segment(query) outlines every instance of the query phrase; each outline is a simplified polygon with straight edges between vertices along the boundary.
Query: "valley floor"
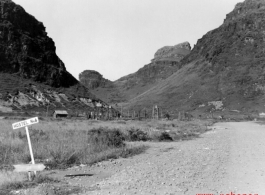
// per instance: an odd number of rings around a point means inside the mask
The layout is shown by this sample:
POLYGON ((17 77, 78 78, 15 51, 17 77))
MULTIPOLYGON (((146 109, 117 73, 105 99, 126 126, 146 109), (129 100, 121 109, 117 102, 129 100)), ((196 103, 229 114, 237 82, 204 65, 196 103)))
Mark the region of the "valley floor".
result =
MULTIPOLYGON (((204 134, 199 138, 190 141, 157 143, 149 142, 143 143, 151 147, 144 153, 127 159, 110 160, 88 167, 77 167, 66 171, 53 173, 55 177, 63 178, 72 185, 82 186, 84 190, 81 195, 104 195, 108 194, 119 195, 127 194, 162 195, 166 194, 179 195, 214 194, 216 195, 225 194, 265 194, 265 146, 264 142, 265 134, 265 127, 261 124, 253 122, 230 122, 228 123, 218 123, 213 126, 212 130, 204 134), (68 174, 88 174, 78 177, 63 177, 68 174)), ((32 194, 32 192, 25 190, 24 194, 32 194)))

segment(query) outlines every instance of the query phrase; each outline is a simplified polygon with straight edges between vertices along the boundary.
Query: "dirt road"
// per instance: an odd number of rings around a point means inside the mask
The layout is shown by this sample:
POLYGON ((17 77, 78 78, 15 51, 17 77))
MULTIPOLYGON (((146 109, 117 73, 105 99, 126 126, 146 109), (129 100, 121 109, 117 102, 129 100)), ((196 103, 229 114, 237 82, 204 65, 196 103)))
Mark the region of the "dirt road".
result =
MULTIPOLYGON (((189 195, 204 194, 213 194, 218 195, 224 193, 257 193, 260 195, 265 195, 265 126, 252 122, 243 122, 239 123, 218 123, 212 128, 213 130, 194 140, 174 143, 148 143, 151 147, 146 153, 129 159, 123 159, 111 162, 107 162, 94 169, 103 169, 105 173, 109 172, 111 176, 101 181, 91 183, 89 190, 83 194, 103 194, 158 194, 156 195, 169 194, 180 195, 185 194, 189 195)), ((79 182, 83 182, 81 178, 79 182)), ((86 186, 86 182, 82 183, 86 186)))
POLYGON ((105 195, 109 194, 118 195, 136 194, 153 195, 185 195, 208 194, 215 194, 215 195, 236 193, 240 195, 246 193, 265 195, 265 126, 252 122, 244 122, 236 123, 233 122, 229 123, 219 123, 213 126, 211 131, 204 134, 199 138, 190 141, 159 143, 143 143, 150 146, 146 153, 127 159, 120 159, 104 162, 91 167, 78 168, 59 173, 62 177, 68 174, 89 174, 82 177, 67 177, 65 180, 73 185, 78 185, 87 189, 81 195, 105 195))

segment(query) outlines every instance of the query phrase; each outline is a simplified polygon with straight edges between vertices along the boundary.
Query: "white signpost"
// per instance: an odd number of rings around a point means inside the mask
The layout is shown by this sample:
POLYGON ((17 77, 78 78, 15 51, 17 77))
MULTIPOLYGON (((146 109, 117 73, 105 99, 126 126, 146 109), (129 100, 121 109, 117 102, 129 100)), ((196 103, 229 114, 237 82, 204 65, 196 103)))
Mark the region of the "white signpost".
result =
POLYGON ((18 165, 14 165, 15 169, 14 171, 17 172, 29 172, 29 180, 31 180, 30 172, 34 171, 34 172, 36 176, 36 171, 40 171, 44 170, 45 166, 42 164, 35 164, 31 142, 29 133, 28 126, 31 125, 35 124, 39 122, 38 117, 34 117, 36 118, 27 119, 29 120, 22 121, 12 124, 13 129, 18 129, 24 127, 25 127, 26 131, 27 138, 30 152, 32 165, 26 165, 28 164, 22 165, 24 164, 18 165))

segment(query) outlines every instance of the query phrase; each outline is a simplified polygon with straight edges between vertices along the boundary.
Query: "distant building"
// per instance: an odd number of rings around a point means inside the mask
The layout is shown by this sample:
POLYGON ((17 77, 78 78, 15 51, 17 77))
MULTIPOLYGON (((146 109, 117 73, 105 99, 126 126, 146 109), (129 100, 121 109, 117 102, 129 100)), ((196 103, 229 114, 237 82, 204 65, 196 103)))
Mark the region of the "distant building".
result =
POLYGON ((100 103, 96 103, 96 107, 102 107, 102 104, 100 103))
POLYGON ((53 118, 64 118, 68 116, 68 112, 64 110, 55 110, 53 113, 53 118))
POLYGON ((265 118, 265 113, 259 113, 259 117, 261 118, 265 118))

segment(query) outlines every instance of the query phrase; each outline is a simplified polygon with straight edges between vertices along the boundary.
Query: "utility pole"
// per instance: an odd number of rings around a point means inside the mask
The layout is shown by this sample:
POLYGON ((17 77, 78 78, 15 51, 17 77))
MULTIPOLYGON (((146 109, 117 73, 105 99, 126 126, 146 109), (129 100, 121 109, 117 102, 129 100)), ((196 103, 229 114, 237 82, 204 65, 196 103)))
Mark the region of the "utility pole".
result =
POLYGON ((179 110, 178 119, 178 120, 182 120, 181 112, 179 110))
POLYGON ((152 112, 152 118, 158 120, 159 118, 159 109, 157 105, 155 105, 154 107, 153 105, 152 112))
POLYGON ((109 108, 108 106, 107 118, 108 121, 109 119, 109 108))
POLYGON ((48 114, 49 102, 47 106, 46 117, 48 117, 48 114))

